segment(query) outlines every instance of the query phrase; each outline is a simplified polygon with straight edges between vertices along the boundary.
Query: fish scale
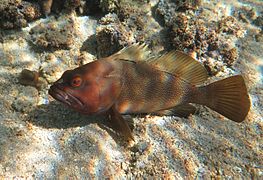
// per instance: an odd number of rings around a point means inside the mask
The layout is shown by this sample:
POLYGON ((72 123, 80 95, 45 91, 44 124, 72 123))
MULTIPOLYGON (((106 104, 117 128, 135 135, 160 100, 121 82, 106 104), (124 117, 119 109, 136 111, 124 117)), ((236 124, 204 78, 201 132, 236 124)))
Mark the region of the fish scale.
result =
POLYGON ((182 92, 187 92, 187 86, 191 87, 189 83, 184 83, 177 77, 165 72, 161 71, 156 71, 156 69, 150 68, 148 64, 142 63, 126 63, 124 64, 125 73, 123 79, 123 84, 121 92, 116 104, 116 106, 120 113, 149 113, 164 109, 172 108, 181 102, 184 98, 179 94, 182 92))

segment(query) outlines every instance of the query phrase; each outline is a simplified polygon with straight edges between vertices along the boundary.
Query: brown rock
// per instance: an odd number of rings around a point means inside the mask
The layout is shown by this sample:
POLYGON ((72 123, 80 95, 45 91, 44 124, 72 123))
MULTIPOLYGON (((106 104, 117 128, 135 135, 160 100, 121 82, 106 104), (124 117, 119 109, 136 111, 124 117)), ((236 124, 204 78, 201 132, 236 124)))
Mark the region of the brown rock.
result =
POLYGON ((30 2, 18 0, 17 1, 13 0, 9 1, 8 0, 4 0, 0 6, 0 27, 4 29, 15 29, 19 28, 26 27, 28 22, 32 21, 40 17, 41 15, 40 8, 39 4, 38 4, 34 2, 30 2))

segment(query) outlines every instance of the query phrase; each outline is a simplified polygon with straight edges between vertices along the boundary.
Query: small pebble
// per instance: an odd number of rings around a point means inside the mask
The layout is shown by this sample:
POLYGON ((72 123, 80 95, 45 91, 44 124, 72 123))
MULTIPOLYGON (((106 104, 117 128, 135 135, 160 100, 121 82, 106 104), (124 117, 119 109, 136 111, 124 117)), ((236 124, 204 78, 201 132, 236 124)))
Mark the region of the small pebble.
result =
POLYGON ((39 90, 43 89, 47 84, 47 83, 41 76, 40 78, 39 72, 33 71, 31 71, 27 69, 23 69, 20 75, 19 79, 19 83, 26 86, 30 86, 34 87, 39 90))

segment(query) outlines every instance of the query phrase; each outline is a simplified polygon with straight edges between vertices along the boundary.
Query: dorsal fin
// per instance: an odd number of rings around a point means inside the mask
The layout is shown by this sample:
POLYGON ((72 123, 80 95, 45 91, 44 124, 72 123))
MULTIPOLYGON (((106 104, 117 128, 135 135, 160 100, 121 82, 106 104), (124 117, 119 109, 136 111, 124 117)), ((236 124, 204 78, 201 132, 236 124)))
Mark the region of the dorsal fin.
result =
POLYGON ((172 51, 160 57, 156 58, 152 58, 148 60, 148 62, 156 67, 160 70, 168 72, 176 75, 188 82, 195 85, 199 85, 203 83, 207 80, 208 76, 207 72, 204 66, 202 66, 200 62, 199 62, 190 56, 182 52, 178 51, 172 51))
POLYGON ((138 45, 140 44, 138 43, 137 43, 130 46, 126 47, 114 54, 109 57, 109 58, 117 60, 117 59, 121 60, 138 61, 143 61, 147 59, 150 53, 150 52, 147 45, 145 44, 138 45))

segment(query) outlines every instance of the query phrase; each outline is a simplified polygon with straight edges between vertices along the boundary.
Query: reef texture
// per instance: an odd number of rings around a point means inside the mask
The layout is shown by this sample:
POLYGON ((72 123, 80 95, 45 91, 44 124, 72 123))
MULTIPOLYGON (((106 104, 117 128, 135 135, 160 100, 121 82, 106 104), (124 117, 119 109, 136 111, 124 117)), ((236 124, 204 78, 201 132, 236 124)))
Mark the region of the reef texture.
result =
POLYGON ((28 22, 30 22, 40 17, 41 15, 41 11, 40 6, 38 3, 26 1, 18 0, 2 0, 0 6, 0 28, 7 29, 14 29, 19 28, 26 27, 28 22))
POLYGON ((64 1, 54 0, 3 0, 0 5, 0 148, 0 179, 102 179, 106 178, 119 179, 131 178, 184 179, 263 179, 263 173, 263 120, 263 91, 262 22, 263 2, 251 0, 230 1, 150 0, 135 0, 131 1, 119 0, 68 0, 64 1), (190 54, 203 64, 211 76, 208 83, 236 74, 242 74, 247 85, 252 105, 246 120, 238 125, 205 107, 198 106, 198 113, 187 118, 149 116, 133 116, 135 141, 129 144, 125 142, 108 126, 106 116, 85 116, 72 111, 48 96, 47 91, 50 85, 59 78, 64 71, 114 53, 126 46, 137 42, 147 44, 155 56, 171 50, 180 50, 190 54))

